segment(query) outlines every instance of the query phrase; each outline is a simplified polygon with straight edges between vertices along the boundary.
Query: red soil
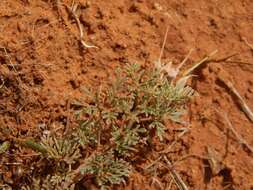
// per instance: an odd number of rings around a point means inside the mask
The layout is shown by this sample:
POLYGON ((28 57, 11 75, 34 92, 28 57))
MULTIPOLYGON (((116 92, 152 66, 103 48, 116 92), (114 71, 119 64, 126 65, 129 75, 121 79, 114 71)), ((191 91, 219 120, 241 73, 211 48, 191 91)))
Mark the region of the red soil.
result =
MULTIPOLYGON (((158 59, 164 37, 166 27, 170 27, 164 54, 164 58, 177 64, 181 62, 191 48, 195 50, 183 70, 214 50, 219 50, 213 60, 195 71, 196 76, 192 81, 191 85, 199 94, 190 105, 189 115, 190 132, 182 137, 176 146, 175 151, 169 155, 174 161, 189 154, 199 155, 204 157, 208 156, 207 150, 215 151, 223 166, 222 171, 218 170, 217 175, 211 175, 207 164, 200 159, 189 157, 174 167, 186 182, 189 188, 194 190, 211 189, 232 189, 248 190, 253 189, 253 156, 248 149, 241 145, 231 133, 227 133, 228 126, 221 114, 216 113, 215 109, 219 109, 223 113, 227 113, 235 129, 249 145, 253 146, 253 125, 241 109, 236 98, 232 94, 218 78, 218 71, 224 72, 233 83, 248 105, 253 109, 253 49, 245 43, 245 39, 253 45, 253 0, 228 0, 224 1, 210 0, 179 0, 111 0, 81 1, 80 20, 84 28, 85 41, 98 47, 88 49, 82 47, 79 41, 79 31, 74 19, 70 17, 64 6, 56 1, 36 0, 1 0, 0 5, 0 77, 4 85, 0 90, 0 108, 1 142, 10 138, 7 134, 20 138, 40 136, 40 127, 48 129, 61 126, 70 125, 74 122, 73 112, 69 102, 82 97, 82 87, 88 83, 94 85, 98 85, 109 79, 112 68, 128 63, 138 63, 144 66, 151 66, 158 59), (229 60, 214 61, 234 54, 229 60)), ((151 185, 150 180, 143 175, 136 173, 130 178, 129 183, 125 189, 161 189, 158 184, 151 185)), ((1 158, 2 169, 5 173, 4 177, 12 184, 13 171, 8 167, 4 166, 6 162, 14 162, 12 158, 1 158)), ((23 156, 14 155, 22 163, 29 163, 23 156)), ((165 177, 160 177, 161 182, 167 182, 165 177)), ((66 4, 71 5, 71 1, 65 0, 66 4)))

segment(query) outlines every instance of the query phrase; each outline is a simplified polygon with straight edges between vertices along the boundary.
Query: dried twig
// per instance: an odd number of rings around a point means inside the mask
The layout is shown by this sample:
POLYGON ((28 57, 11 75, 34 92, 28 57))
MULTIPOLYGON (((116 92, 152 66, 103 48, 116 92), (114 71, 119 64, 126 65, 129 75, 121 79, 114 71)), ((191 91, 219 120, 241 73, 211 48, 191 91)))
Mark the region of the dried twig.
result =
POLYGON ((187 76, 192 73, 195 69, 207 61, 219 51, 217 50, 215 50, 201 60, 193 65, 190 69, 186 70, 183 74, 183 76, 187 76))
POLYGON ((159 157, 147 166, 143 169, 147 170, 151 167, 159 162, 162 158, 162 156, 159 156, 159 157))
POLYGON ((165 155, 164 158, 164 159, 166 163, 170 169, 171 170, 169 170, 173 179, 177 186, 178 186, 179 190, 188 190, 188 188, 180 176, 174 168, 173 170, 172 164, 165 155))
MULTIPOLYGON (((6 48, 4 47, 0 47, 0 49, 3 49, 5 54, 5 58, 6 57, 8 61, 10 66, 13 68, 14 72, 18 74, 18 72, 16 69, 15 64, 14 65, 9 54, 8 53, 6 48)), ((17 74, 17 77, 16 78, 19 84, 23 89, 28 90, 30 89, 24 84, 22 82, 19 76, 17 74)), ((2 83, 1 87, 2 89, 2 85, 3 85, 2 83)))
POLYGON ((10 65, 17 74, 17 71, 14 65, 11 60, 11 58, 8 53, 6 48, 4 47, 0 47, 0 49, 3 49, 5 54, 5 57, 9 60, 7 61, 11 64, 10 65))
POLYGON ((2 84, 0 85, 0 89, 3 88, 3 87, 5 83, 4 79, 2 77, 1 80, 2 84))
POLYGON ((246 65, 251 66, 253 66, 253 63, 246 62, 242 61, 238 61, 234 60, 233 61, 225 60, 226 63, 236 64, 244 66, 246 65))
POLYGON ((222 113, 219 111, 215 109, 216 111, 217 112, 223 117, 228 126, 230 130, 235 136, 239 142, 239 143, 243 145, 252 153, 253 153, 253 147, 250 146, 246 141, 247 140, 244 140, 242 136, 239 134, 238 133, 233 126, 229 118, 228 117, 227 113, 222 113))
POLYGON ((220 75, 218 76, 219 80, 220 80, 229 88, 238 99, 239 101, 239 103, 242 109, 251 121, 252 123, 253 121, 253 113, 242 97, 236 89, 232 83, 232 82, 229 81, 223 77, 221 76, 223 75, 220 75))
POLYGON ((69 5, 63 4, 67 9, 73 16, 78 26, 80 35, 80 41, 82 45, 86 48, 99 48, 96 46, 92 45, 88 45, 83 39, 84 34, 83 33, 83 28, 77 14, 76 13, 76 12, 78 8, 78 4, 76 3, 72 3, 72 6, 71 7, 67 6, 69 5))
POLYGON ((245 43, 248 47, 250 47, 251 50, 253 50, 253 44, 249 43, 247 39, 244 37, 242 38, 245 43))
POLYGON ((67 119, 65 129, 64 135, 65 133, 65 135, 68 134, 69 130, 70 130, 69 126, 70 122, 70 116, 71 118, 70 113, 70 105, 71 103, 70 98, 68 98, 66 103, 67 111, 67 119))
POLYGON ((159 180, 160 179, 155 178, 157 177, 152 177, 151 187, 152 185, 153 187, 155 183, 156 184, 158 185, 160 189, 164 189, 163 185, 162 184, 159 180))
MULTIPOLYGON (((221 80, 234 94, 238 99, 241 106, 243 110, 250 120, 253 122, 253 113, 249 107, 243 99, 242 97, 236 89, 232 83, 223 77, 221 76, 223 75, 218 75, 219 80, 221 80)), ((183 74, 183 76, 187 76, 188 75, 192 72, 198 67, 205 62, 210 61, 211 61, 210 59, 213 55, 217 53, 217 50, 216 50, 211 53, 211 54, 207 56, 199 62, 197 63, 189 69, 183 74)), ((236 54, 234 54, 219 60, 213 60, 216 62, 225 61, 235 55, 236 54)))
POLYGON ((179 71, 189 58, 191 54, 193 51, 193 49, 190 49, 190 50, 183 61, 176 67, 176 69, 179 73, 179 71))
POLYGON ((165 35, 163 42, 163 44, 161 49, 159 58, 158 63, 160 65, 158 65, 161 69, 162 63, 163 62, 161 62, 164 51, 165 46, 167 39, 169 27, 167 27, 165 35))
POLYGON ((162 46, 160 53, 160 55, 158 61, 156 63, 156 68, 166 73, 170 78, 175 79, 179 73, 182 67, 189 58, 193 50, 194 49, 190 49, 189 53, 187 55, 183 61, 177 66, 176 67, 172 66, 172 61, 168 62, 170 63, 164 64, 162 62, 162 58, 164 51, 165 46, 168 34, 168 31, 169 27, 167 27, 165 35, 162 46))
POLYGON ((210 170, 211 168, 212 173, 214 176, 219 174, 225 167, 224 162, 223 164, 224 157, 214 149, 210 146, 208 146, 206 147, 207 155, 208 159, 207 159, 209 166, 210 170))
POLYGON ((172 148, 178 141, 180 139, 187 133, 189 132, 189 129, 187 128, 183 128, 182 131, 170 145, 171 146, 169 146, 164 150, 159 153, 164 153, 165 154, 169 152, 172 148))
MULTIPOLYGON (((188 190, 187 186, 185 184, 179 175, 173 168, 174 164, 172 165, 165 155, 165 154, 169 152, 173 146, 177 143, 179 139, 183 137, 189 130, 188 128, 183 128, 182 131, 177 137, 171 144, 169 147, 159 153, 163 154, 157 158, 157 159, 147 166, 145 167, 145 171, 146 170, 158 163, 163 159, 164 159, 168 166, 165 167, 171 172, 172 177, 179 189, 180 190, 188 190)), ((170 187, 169 190, 171 188, 171 184, 170 183, 170 187)))
POLYGON ((168 186, 167 185, 165 190, 171 190, 173 182, 173 180, 171 179, 168 186))
MULTIPOLYGON (((193 49, 190 49, 186 57, 185 58, 179 65, 174 67, 173 65, 172 67, 172 62, 170 62, 166 65, 162 66, 162 70, 166 72, 166 73, 170 78, 175 79, 178 75, 180 71, 180 70, 185 63, 189 58, 191 54, 193 51, 193 49)), ((186 75, 189 76, 191 75, 186 75)))
POLYGON ((215 63, 224 62, 228 62, 230 58, 234 57, 234 56, 238 55, 238 53, 234 53, 232 54, 222 58, 214 59, 210 59, 207 61, 205 62, 217 62, 215 63))
POLYGON ((194 154, 189 154, 187 155, 186 155, 182 157, 174 162, 173 161, 173 166, 175 166, 179 164, 181 162, 185 160, 190 158, 194 158, 200 160, 208 160, 209 158, 205 156, 194 154))

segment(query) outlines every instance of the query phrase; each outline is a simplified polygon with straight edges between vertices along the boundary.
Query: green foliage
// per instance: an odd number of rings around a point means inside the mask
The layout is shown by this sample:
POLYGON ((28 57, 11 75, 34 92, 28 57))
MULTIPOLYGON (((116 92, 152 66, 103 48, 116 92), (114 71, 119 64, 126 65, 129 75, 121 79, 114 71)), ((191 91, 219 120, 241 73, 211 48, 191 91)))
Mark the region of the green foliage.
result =
POLYGON ((94 121, 90 120, 85 120, 87 121, 82 121, 79 126, 81 127, 78 130, 77 128, 76 139, 80 144, 83 147, 90 145, 95 145, 97 142, 97 131, 96 126, 94 121))
POLYGON ((56 135, 52 134, 47 134, 49 135, 45 135, 41 138, 41 142, 40 144, 46 151, 47 158, 49 158, 59 162, 63 161, 70 165, 75 163, 81 156, 79 148, 80 145, 72 138, 69 139, 65 137, 57 137, 56 135))
MULTIPOLYGON (((193 89, 186 85, 188 77, 181 78, 175 84, 171 81, 157 69, 144 69, 136 64, 128 65, 121 69, 116 70, 114 79, 111 84, 96 90, 87 87, 85 90, 86 100, 81 109, 77 114, 77 119, 79 123, 79 127, 65 135, 61 135, 51 134, 43 136, 40 143, 33 143, 33 149, 39 148, 38 151, 43 150, 43 156, 58 163, 50 174, 45 178, 40 179, 39 188, 43 189, 60 189, 61 186, 67 189, 73 188, 78 181, 83 180, 88 176, 95 180, 96 184, 102 189, 125 182, 131 171, 134 166, 130 164, 131 155, 136 154, 140 151, 142 147, 152 142, 152 138, 157 138, 162 141, 166 130, 165 124, 167 120, 172 120, 180 123, 180 117, 184 112, 185 103, 194 93, 193 89)), ((34 180, 33 190, 38 182, 34 180)))
POLYGON ((33 179, 33 183, 28 186, 25 186, 21 187, 21 190, 74 190, 74 184, 68 187, 65 186, 65 184, 69 184, 73 183, 72 180, 71 176, 64 174, 56 174, 52 176, 50 175, 49 175, 44 179, 33 179))
MULTIPOLYGON (((180 122, 180 117, 184 112, 185 101, 195 93, 190 87, 186 86, 187 77, 182 78, 177 81, 175 85, 167 78, 161 74, 159 70, 145 70, 136 64, 132 65, 128 65, 123 68, 116 71, 116 77, 111 86, 100 90, 100 92, 89 96, 91 104, 85 104, 85 105, 79 114, 80 118, 82 114, 85 118, 81 122, 85 124, 85 130, 89 130, 91 134, 86 133, 89 138, 84 141, 88 144, 94 144, 96 138, 98 138, 99 131, 110 129, 113 131, 111 141, 112 142, 117 144, 116 149, 122 149, 134 150, 134 147, 138 142, 140 135, 148 136, 151 129, 155 129, 160 140, 163 140, 163 135, 166 129, 164 125, 166 120, 171 119, 174 121, 180 122)), ((92 90, 88 90, 90 95, 92 94, 92 90)))
POLYGON ((140 136, 140 134, 146 133, 146 129, 138 126, 135 128, 133 128, 133 129, 126 126, 122 126, 121 128, 115 128, 112 133, 112 136, 111 141, 115 143, 116 145, 115 147, 115 151, 121 155, 123 155, 128 156, 128 152, 131 151, 137 151, 134 147, 135 145, 140 144, 141 144, 142 140, 140 136))
POLYGON ((10 146, 10 142, 6 141, 4 142, 0 145, 0 154, 4 153, 8 150, 10 146))
POLYGON ((115 159, 113 154, 112 151, 109 151, 105 154, 95 155, 91 156, 86 160, 84 165, 80 170, 83 175, 94 175, 97 183, 101 188, 102 189, 106 189, 109 185, 113 185, 123 183, 125 183, 125 177, 126 179, 129 175, 130 171, 131 171, 130 166, 127 162, 123 160, 115 159))
POLYGON ((157 135, 162 142, 163 139, 163 135, 165 132, 165 128, 164 124, 158 121, 154 121, 148 126, 151 128, 155 128, 156 130, 157 135))

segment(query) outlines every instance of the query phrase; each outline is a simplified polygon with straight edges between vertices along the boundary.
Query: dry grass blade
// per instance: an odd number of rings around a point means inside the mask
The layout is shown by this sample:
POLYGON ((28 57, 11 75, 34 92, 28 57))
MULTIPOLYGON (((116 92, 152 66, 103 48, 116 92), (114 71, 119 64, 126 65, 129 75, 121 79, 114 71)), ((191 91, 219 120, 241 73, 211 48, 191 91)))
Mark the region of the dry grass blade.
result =
POLYGON ((225 112, 224 114, 217 110, 215 111, 218 112, 224 119, 228 126, 230 130, 235 136, 239 142, 239 143, 243 145, 252 153, 253 153, 253 147, 250 146, 246 141, 246 139, 245 141, 239 133, 238 135, 238 133, 233 126, 229 118, 228 117, 228 116, 225 112))
POLYGON ((209 158, 205 156, 193 154, 189 154, 187 155, 186 155, 177 160, 173 162, 173 166, 175 166, 179 164, 181 162, 190 158, 194 158, 200 160, 208 160, 209 158))
POLYGON ((0 89, 3 88, 3 87, 5 83, 4 79, 2 78, 1 77, 2 84, 0 85, 0 89))
POLYGON ((83 32, 83 28, 77 14, 76 13, 76 12, 78 8, 78 4, 76 3, 72 3, 72 7, 67 6, 69 5, 63 4, 67 9, 73 16, 78 26, 80 35, 80 41, 82 45, 86 48, 99 48, 96 46, 92 45, 88 45, 83 39, 84 34, 83 32))
MULTIPOLYGON (((21 79, 18 74, 18 72, 16 68, 11 59, 11 57, 8 53, 7 49, 4 47, 0 47, 0 49, 3 49, 4 50, 5 58, 6 56, 8 63, 9 61, 9 64, 12 68, 15 73, 17 74, 16 78, 19 84, 19 86, 25 90, 29 91, 30 89, 24 84, 23 84, 21 79)), ((2 83, 0 87, 1 88, 2 88, 4 84, 4 80, 2 78, 2 83)))
POLYGON ((65 135, 69 133, 70 127, 69 128, 70 119, 71 115, 70 117, 70 107, 71 101, 69 97, 67 100, 67 104, 66 102, 67 106, 67 119, 65 129, 64 135, 65 133, 65 135))
POLYGON ((160 68, 162 66, 162 62, 161 61, 163 54, 166 42, 168 34, 169 27, 167 27, 165 35, 163 42, 163 43, 160 54, 158 62, 160 68))
POLYGON ((168 185, 165 190, 171 190, 173 182, 173 180, 170 180, 169 184, 168 185))
POLYGON ((209 146, 206 147, 207 153, 207 158, 208 158, 207 160, 212 173, 214 176, 219 174, 225 167, 225 165, 223 163, 223 158, 220 154, 220 153, 216 151, 216 150, 209 146))
MULTIPOLYGON (((238 99, 241 106, 243 110, 250 120, 253 122, 253 113, 249 107, 243 99, 242 97, 231 82, 226 79, 221 76, 223 75, 218 75, 219 80, 221 80, 234 94, 238 99)), ((193 72, 194 70, 202 64, 211 60, 209 59, 219 51, 216 50, 211 53, 211 54, 207 56, 199 62, 193 65, 191 68, 184 72, 183 76, 187 76, 193 72)), ((219 60, 216 60, 216 62, 224 61, 229 58, 233 56, 234 56, 234 54, 230 56, 219 60)))
POLYGON ((242 109, 251 121, 252 123, 253 121, 253 113, 242 97, 231 82, 225 79, 220 75, 218 76, 219 80, 220 80, 229 88, 238 99, 239 101, 239 103, 242 109))
POLYGON ((144 168, 146 170, 147 170, 151 167, 159 162, 162 158, 162 156, 159 156, 157 159, 144 168))
POLYGON ((193 51, 193 49, 190 49, 190 50, 183 61, 181 62, 177 68, 178 72, 179 71, 189 58, 193 51))
POLYGON ((187 133, 189 132, 189 129, 187 128, 183 128, 182 132, 178 135, 174 141, 169 145, 171 146, 169 146, 164 150, 159 153, 161 153, 165 154, 169 152, 172 148, 174 145, 175 147, 175 145, 178 141, 180 139, 187 133))
POLYGON ((152 177, 151 187, 152 185, 153 187, 156 183, 160 189, 163 190, 164 188, 162 184, 159 179, 155 178, 157 177, 152 177))
POLYGON ((160 55, 158 61, 156 61, 156 63, 155 67, 159 70, 166 73, 169 78, 175 79, 179 73, 181 68, 186 62, 189 58, 193 50, 194 49, 191 49, 185 58, 178 66, 174 67, 172 65, 172 61, 168 62, 170 63, 164 64, 162 62, 162 58, 164 51, 165 46, 168 34, 168 31, 169 27, 167 27, 165 35, 162 46, 160 53, 160 55))
POLYGON ((245 43, 248 47, 250 47, 251 50, 253 50, 253 44, 249 43, 247 39, 244 37, 242 38, 245 43))
POLYGON ((171 62, 166 65, 162 67, 162 70, 164 70, 170 78, 175 79, 178 75, 180 71, 180 70, 182 67, 186 62, 189 58, 192 52, 193 52, 193 48, 192 50, 191 48, 184 60, 177 66, 176 67, 172 66, 172 62, 171 62))
POLYGON ((17 74, 17 71, 13 63, 12 63, 10 55, 8 53, 6 48, 4 47, 0 47, 0 49, 3 49, 5 54, 5 57, 9 60, 7 61, 11 64, 10 65, 17 74))
POLYGON ((182 179, 178 173, 173 169, 172 164, 167 158, 168 157, 164 156, 164 159, 169 168, 171 168, 170 170, 172 177, 175 182, 175 183, 177 186, 179 190, 188 190, 188 187, 187 186, 182 179))
POLYGON ((218 50, 214 50, 214 51, 209 54, 209 55, 205 57, 201 60, 195 64, 189 69, 184 72, 183 75, 183 76, 187 76, 193 72, 194 70, 207 61, 218 52, 218 50))

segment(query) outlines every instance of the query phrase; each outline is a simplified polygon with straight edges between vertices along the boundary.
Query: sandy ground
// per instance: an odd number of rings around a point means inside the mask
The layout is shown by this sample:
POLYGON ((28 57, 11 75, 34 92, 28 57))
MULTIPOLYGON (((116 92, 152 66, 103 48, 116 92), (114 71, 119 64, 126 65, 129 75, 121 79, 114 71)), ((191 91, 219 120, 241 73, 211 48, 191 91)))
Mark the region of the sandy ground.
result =
MULTIPOLYGON (((39 137, 41 128, 51 129, 55 127, 74 124, 73 110, 70 103, 82 97, 82 86, 88 84, 99 85, 108 80, 113 69, 127 63, 137 63, 149 68, 158 59, 167 26, 169 30, 164 53, 163 62, 173 61, 176 65, 180 63, 191 49, 195 49, 183 69, 184 70, 213 51, 218 49, 218 53, 194 72, 195 76, 190 84, 199 94, 189 105, 188 127, 190 131, 180 139, 173 152, 168 153, 173 162, 187 155, 196 155, 180 162, 175 167, 187 184, 189 189, 200 190, 207 189, 214 190, 248 190, 253 189, 253 164, 252 153, 248 148, 241 144, 231 132, 223 114, 227 114, 236 132, 252 147, 253 145, 253 124, 242 110, 237 99, 218 77, 226 75, 226 80, 230 80, 251 109, 253 109, 253 37, 253 0, 228 0, 224 1, 212 0, 134 0, 108 0, 80 1, 79 18, 84 28, 84 41, 99 48, 85 48, 80 44, 78 26, 63 4, 57 4, 57 1, 35 0, 1 0, 0 5, 0 116, 0 142, 14 137, 18 138, 39 137), (216 173, 211 171, 210 163, 206 163, 201 157, 214 156, 219 164, 214 166, 216 173)), ((1 155, 0 159, 2 176, 0 182, 6 182, 16 188, 22 177, 16 175, 14 166, 5 163, 21 162, 24 167, 32 162, 33 157, 25 158, 26 151, 18 152, 14 146, 8 155, 1 155)), ((135 173, 129 180, 127 186, 118 189, 162 189, 156 184, 151 185, 150 178, 141 173, 135 173)), ((164 176, 158 176, 162 184, 166 180, 164 176)), ((71 5, 71 1, 65 0, 65 5, 71 5)), ((172 188, 177 189, 174 184, 172 188)))

